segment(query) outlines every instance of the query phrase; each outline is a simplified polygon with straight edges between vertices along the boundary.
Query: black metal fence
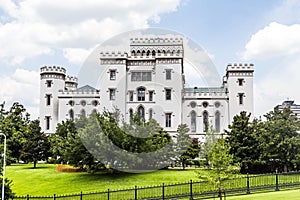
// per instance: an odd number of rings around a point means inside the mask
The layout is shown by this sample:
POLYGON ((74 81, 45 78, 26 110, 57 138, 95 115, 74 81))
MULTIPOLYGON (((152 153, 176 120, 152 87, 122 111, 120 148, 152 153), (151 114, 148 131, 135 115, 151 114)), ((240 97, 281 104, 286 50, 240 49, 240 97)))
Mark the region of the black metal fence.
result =
MULTIPOLYGON (((182 198, 187 199, 204 199, 218 197, 219 192, 216 186, 208 182, 203 181, 201 182, 193 182, 192 180, 186 183, 172 184, 147 187, 137 187, 129 189, 119 190, 109 190, 101 192, 89 193, 82 193, 70 195, 63 195, 43 196, 17 196, 13 199, 19 199, 28 200, 32 199, 37 200, 55 199, 62 200, 132 200, 145 199, 149 200, 168 199, 178 199, 182 198)), ((259 191, 278 191, 281 189, 300 187, 300 172, 295 172, 291 173, 254 175, 248 175, 243 177, 226 180, 222 182, 224 190, 223 189, 222 194, 230 195, 247 194, 253 193, 259 191)))

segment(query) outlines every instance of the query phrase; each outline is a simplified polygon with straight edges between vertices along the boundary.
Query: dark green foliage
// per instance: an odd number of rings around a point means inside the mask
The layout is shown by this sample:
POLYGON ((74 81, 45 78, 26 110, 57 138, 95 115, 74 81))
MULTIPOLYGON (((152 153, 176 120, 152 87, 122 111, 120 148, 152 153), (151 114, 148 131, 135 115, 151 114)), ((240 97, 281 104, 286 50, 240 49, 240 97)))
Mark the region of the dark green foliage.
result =
POLYGON ((299 161, 300 155, 300 136, 298 132, 300 127, 298 118, 287 108, 283 110, 275 110, 270 112, 265 115, 266 121, 263 122, 259 120, 255 119, 251 122, 249 113, 247 116, 246 112, 241 112, 240 115, 235 116, 231 126, 229 126, 230 130, 227 133, 228 137, 226 139, 227 144, 231 147, 230 151, 234 156, 234 161, 241 164, 241 173, 262 173, 279 171, 298 170, 300 169, 299 161))
MULTIPOLYGON (((96 166, 94 157, 90 154, 82 143, 77 131, 77 128, 75 122, 71 120, 67 120, 67 121, 57 125, 57 129, 55 134, 50 136, 51 145, 51 149, 54 156, 59 158, 59 161, 63 163, 67 163, 72 165, 76 167, 85 168, 92 172, 96 166)), ((83 117, 81 120, 82 124, 84 119, 83 117)))
POLYGON ((38 161, 43 160, 47 160, 50 155, 50 142, 49 144, 48 138, 42 131, 41 133, 41 128, 39 124, 39 120, 35 120, 30 122, 28 131, 24 133, 24 140, 22 146, 22 150, 21 159, 24 161, 29 162, 33 162, 35 168, 38 161))
POLYGON ((188 160, 196 158, 198 155, 200 150, 200 146, 197 139, 193 139, 188 135, 189 129, 187 125, 186 124, 182 124, 178 126, 177 130, 176 141, 175 146, 176 154, 178 154, 178 158, 177 158, 181 164, 183 169, 185 169, 186 165, 188 160))

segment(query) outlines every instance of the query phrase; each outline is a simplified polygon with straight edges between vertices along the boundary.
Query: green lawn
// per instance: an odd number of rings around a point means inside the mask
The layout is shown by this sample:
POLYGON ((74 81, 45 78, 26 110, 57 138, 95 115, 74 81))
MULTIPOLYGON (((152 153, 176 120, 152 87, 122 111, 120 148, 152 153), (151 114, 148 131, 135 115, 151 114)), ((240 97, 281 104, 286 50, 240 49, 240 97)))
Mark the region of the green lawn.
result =
POLYGON ((225 199, 232 200, 271 200, 269 199, 276 200, 300 200, 300 190, 288 190, 286 191, 273 192, 261 193, 254 194, 239 196, 228 197, 225 199))
POLYGON ((13 190, 18 196, 23 195, 42 195, 65 194, 71 194, 83 192, 85 193, 89 192, 104 191, 108 189, 116 189, 133 188, 135 185, 140 186, 147 186, 160 185, 163 183, 167 184, 187 182, 191 179, 197 181, 197 176, 194 170, 162 170, 141 174, 118 174, 114 175, 110 174, 103 174, 99 173, 95 174, 89 174, 85 172, 65 173, 55 171, 56 165, 38 164, 38 169, 32 169, 32 165, 14 165, 6 167, 6 176, 11 180, 13 180, 13 190))

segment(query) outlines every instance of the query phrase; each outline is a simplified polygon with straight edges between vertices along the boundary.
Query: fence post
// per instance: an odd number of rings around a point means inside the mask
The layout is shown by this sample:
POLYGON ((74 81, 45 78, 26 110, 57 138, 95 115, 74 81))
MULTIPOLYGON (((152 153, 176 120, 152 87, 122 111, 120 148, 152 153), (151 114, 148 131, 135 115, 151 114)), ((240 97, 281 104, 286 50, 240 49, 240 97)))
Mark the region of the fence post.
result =
POLYGON ((193 200, 193 187, 192 189, 193 183, 191 179, 190 182, 190 200, 193 200))
POLYGON ((29 200, 29 194, 27 194, 27 200, 29 200))
POLYGON ((135 200, 137 200, 137 186, 135 186, 135 200))
POLYGON ((250 187, 249 174, 247 172, 247 194, 250 194, 250 187))
POLYGON ((108 200, 110 199, 110 189, 108 189, 108 194, 107 192, 108 196, 108 200))
POLYGON ((82 200, 82 197, 83 195, 81 190, 80 196, 80 200, 82 200))
POLYGON ((56 194, 54 194, 53 199, 55 200, 56 198, 56 194))
POLYGON ((162 200, 166 199, 165 198, 165 194, 164 191, 165 193, 164 189, 165 185, 164 187, 164 183, 162 183, 162 200))
POLYGON ((276 186, 275 191, 279 191, 278 178, 278 174, 276 170, 276 186))

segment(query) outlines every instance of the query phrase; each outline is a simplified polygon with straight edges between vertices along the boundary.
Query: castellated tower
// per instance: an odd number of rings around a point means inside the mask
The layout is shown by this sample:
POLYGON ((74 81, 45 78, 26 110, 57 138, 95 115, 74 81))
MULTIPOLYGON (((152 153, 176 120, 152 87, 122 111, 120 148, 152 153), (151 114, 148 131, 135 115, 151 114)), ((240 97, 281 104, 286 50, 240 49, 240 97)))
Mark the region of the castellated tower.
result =
MULTIPOLYGON (((54 133, 55 131, 58 120, 58 90, 64 90, 66 86, 65 83, 66 76, 66 72, 65 68, 61 67, 53 66, 46 66, 41 68, 40 75, 40 124, 43 131, 47 134, 54 133)), ((71 83, 69 87, 74 83, 70 81, 71 83)))
POLYGON ((65 83, 65 90, 73 90, 77 89, 78 84, 78 80, 77 77, 71 76, 66 76, 65 83))
POLYGON ((241 111, 247 111, 247 113, 252 113, 253 116, 253 79, 254 65, 252 64, 228 64, 227 67, 226 77, 224 77, 225 83, 226 85, 227 83, 229 102, 229 122, 231 122, 232 121, 234 116, 240 114, 241 111))

